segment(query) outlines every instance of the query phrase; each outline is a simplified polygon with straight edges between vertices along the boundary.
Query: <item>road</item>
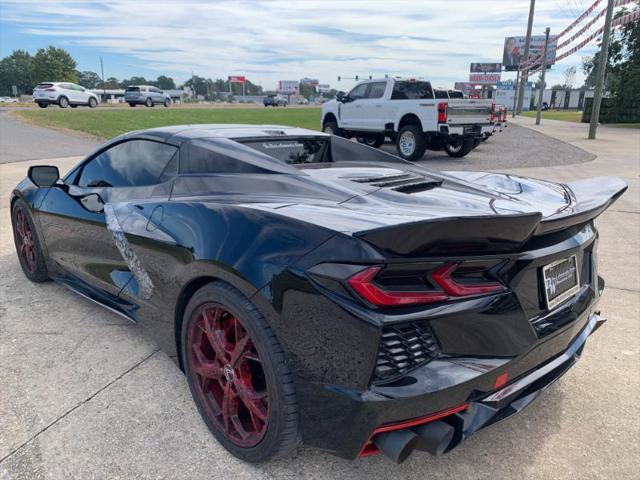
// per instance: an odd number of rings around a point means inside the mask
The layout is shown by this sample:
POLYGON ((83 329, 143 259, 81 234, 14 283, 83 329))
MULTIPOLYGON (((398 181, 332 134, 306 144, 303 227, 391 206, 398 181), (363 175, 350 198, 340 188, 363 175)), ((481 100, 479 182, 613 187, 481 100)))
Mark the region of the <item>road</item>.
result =
POLYGON ((15 119, 10 115, 8 109, 0 109, 0 164, 33 159, 55 158, 84 155, 94 149, 99 143, 95 141, 45 128, 33 126, 15 119))
MULTIPOLYGON (((28 165, 45 162, 68 169, 78 158, 52 159, 0 165, 0 230, 0 475, 0 479, 57 479, 152 478, 191 479, 207 478, 324 479, 509 479, 638 478, 640 467, 640 426, 636 403, 640 395, 640 273, 640 132, 624 129, 600 128, 599 141, 587 142, 585 125, 546 121, 540 132, 522 128, 526 135, 549 133, 576 149, 598 155, 594 161, 552 167, 512 168, 509 172, 562 181, 600 175, 620 175, 630 184, 630 190, 597 221, 600 230, 599 265, 608 285, 599 307, 609 320, 588 342, 580 362, 525 411, 475 435, 450 454, 436 458, 417 453, 399 467, 378 456, 349 462, 319 451, 301 448, 294 455, 255 467, 235 460, 218 445, 205 428, 192 403, 186 381, 175 365, 130 323, 53 283, 37 285, 29 283, 21 272, 12 243, 6 199, 28 165)), ((535 129, 527 118, 518 121, 535 129)))

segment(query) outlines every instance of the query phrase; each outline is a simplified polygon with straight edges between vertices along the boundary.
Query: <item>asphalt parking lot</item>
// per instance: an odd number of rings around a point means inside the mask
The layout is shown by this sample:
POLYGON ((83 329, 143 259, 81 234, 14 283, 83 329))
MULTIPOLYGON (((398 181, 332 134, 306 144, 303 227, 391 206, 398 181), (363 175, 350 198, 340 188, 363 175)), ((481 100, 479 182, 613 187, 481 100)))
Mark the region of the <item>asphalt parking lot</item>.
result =
MULTIPOLYGON (((579 363, 524 412, 477 434, 448 455, 436 458, 417 453, 399 467, 378 456, 349 462, 316 450, 300 449, 291 456, 259 466, 246 465, 227 454, 209 434, 193 406, 185 380, 173 362, 137 331, 134 325, 55 284, 32 285, 21 272, 13 246, 7 201, 11 188, 23 177, 28 165, 40 163, 58 164, 64 171, 78 161, 77 157, 61 158, 86 152, 48 154, 39 160, 0 165, 0 357, 0 479, 209 478, 300 478, 407 479, 638 478, 640 467, 640 421, 636 411, 640 391, 640 130, 601 128, 597 142, 587 142, 585 125, 546 121, 542 129, 533 130, 531 119, 523 119, 461 160, 430 158, 424 163, 435 168, 486 169, 505 171, 560 181, 603 175, 619 175, 631 185, 627 194, 597 221, 600 231, 599 264, 608 286, 599 306, 609 321, 590 339, 579 363)), ((0 138, 0 151, 7 149, 4 132, 0 138)), ((39 145, 40 139, 31 138, 27 144, 39 145)))

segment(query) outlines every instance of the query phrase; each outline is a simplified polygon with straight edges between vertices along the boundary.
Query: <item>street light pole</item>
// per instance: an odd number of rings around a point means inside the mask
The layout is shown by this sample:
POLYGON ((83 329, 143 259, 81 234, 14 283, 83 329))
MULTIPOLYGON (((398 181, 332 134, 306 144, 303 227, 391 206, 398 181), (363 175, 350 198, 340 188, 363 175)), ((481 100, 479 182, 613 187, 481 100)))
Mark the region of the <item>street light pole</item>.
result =
POLYGON ((595 139, 599 117, 601 102, 603 94, 605 76, 608 57, 608 48, 611 29, 612 15, 614 4, 614 0, 608 0, 605 22, 599 58, 597 74, 597 81, 594 93, 589 130, 588 139, 595 139))
POLYGON ((512 112, 512 118, 515 118, 516 114, 517 103, 518 93, 518 88, 520 76, 520 67, 518 67, 517 75, 514 87, 515 91, 514 92, 514 98, 512 112))
POLYGON ((542 99, 545 85, 545 81, 547 62, 547 52, 550 29, 548 26, 545 30, 545 41, 543 55, 542 71, 541 80, 540 92, 538 100, 537 110, 536 117, 536 125, 540 125, 541 117, 542 99))
POLYGON ((106 99, 106 89, 104 76, 104 72, 102 56, 100 56, 100 60, 101 72, 103 88, 103 96, 102 100, 105 101, 106 99))
MULTIPOLYGON (((535 8, 535 0, 530 0, 530 6, 525 44, 524 58, 524 62, 528 62, 529 56, 531 37, 533 20, 535 8)), ((522 112, 524 93, 525 88, 528 77, 528 70, 525 69, 520 76, 520 80, 519 84, 518 93, 517 114, 520 114, 522 112)))

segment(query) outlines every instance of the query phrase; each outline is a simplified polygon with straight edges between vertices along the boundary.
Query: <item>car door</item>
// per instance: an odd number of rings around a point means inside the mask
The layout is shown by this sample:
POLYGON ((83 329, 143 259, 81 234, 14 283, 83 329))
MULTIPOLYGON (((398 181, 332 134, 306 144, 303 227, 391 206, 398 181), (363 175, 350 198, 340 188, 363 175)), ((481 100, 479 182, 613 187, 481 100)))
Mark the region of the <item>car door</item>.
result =
POLYGON ((358 85, 351 90, 348 95, 348 101, 341 104, 339 113, 341 126, 345 128, 355 130, 366 129, 366 122, 363 111, 363 102, 366 98, 369 83, 365 82, 358 85))
POLYGON ((113 145, 89 158, 66 177, 62 186, 52 188, 43 201, 39 216, 48 255, 62 273, 62 280, 88 295, 105 303, 114 302, 121 291, 132 279, 130 260, 119 244, 117 224, 109 214, 115 208, 137 208, 130 206, 150 198, 167 199, 170 191, 165 184, 173 177, 166 172, 176 171, 177 162, 177 148, 168 144, 142 139, 131 139, 113 145))
POLYGON ((387 82, 373 82, 369 83, 369 87, 366 92, 366 98, 361 100, 362 107, 359 111, 362 117, 362 128, 373 131, 380 131, 384 130, 385 123, 390 121, 388 116, 386 115, 384 97, 387 85, 387 82))
POLYGON ((63 83, 59 85, 61 89, 61 96, 65 96, 69 101, 69 103, 74 104, 78 103, 78 97, 77 93, 74 89, 72 84, 68 83, 63 83))

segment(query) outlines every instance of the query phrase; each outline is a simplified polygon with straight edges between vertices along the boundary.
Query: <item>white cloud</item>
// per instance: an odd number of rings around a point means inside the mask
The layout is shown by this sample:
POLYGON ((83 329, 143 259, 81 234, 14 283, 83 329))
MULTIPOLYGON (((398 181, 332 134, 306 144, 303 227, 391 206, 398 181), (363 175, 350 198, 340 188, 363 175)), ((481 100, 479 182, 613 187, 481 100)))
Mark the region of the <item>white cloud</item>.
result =
MULTIPOLYGON (((525 34, 529 0, 384 1, 227 1, 203 2, 111 0, 107 2, 3 0, 3 22, 16 25, 25 33, 64 45, 73 53, 73 45, 93 47, 100 51, 130 55, 147 69, 157 70, 158 74, 170 73, 181 79, 187 78, 193 71, 202 76, 217 78, 245 73, 253 81, 272 88, 279 79, 297 79, 307 75, 335 85, 337 76, 399 75, 420 76, 432 79, 438 85, 449 86, 468 77, 469 61, 501 61, 504 36, 525 34)), ((537 0, 534 33, 541 33, 545 26, 550 26, 553 32, 559 32, 588 3, 577 0, 560 8, 557 0, 537 0)), ((564 70, 571 65, 580 65, 581 55, 577 54, 558 64, 548 78, 551 84, 560 81, 564 70)), ((350 82, 341 82, 340 88, 349 88, 350 82)), ((137 74, 133 66, 129 74, 137 74)))

